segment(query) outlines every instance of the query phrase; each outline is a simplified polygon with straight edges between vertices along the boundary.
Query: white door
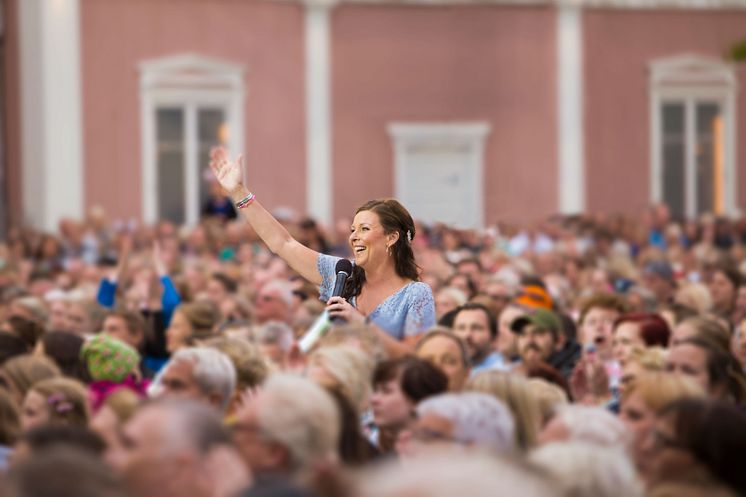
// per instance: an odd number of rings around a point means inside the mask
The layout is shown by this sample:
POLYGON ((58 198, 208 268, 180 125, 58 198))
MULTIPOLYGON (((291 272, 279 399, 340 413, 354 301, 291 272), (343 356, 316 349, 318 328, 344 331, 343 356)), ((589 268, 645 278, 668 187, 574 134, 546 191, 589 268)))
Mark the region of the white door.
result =
POLYGON ((490 129, 485 123, 473 124, 396 124, 389 127, 395 144, 396 195, 415 218, 428 223, 441 222, 461 228, 482 228, 484 219, 483 192, 483 157, 484 139, 490 129))

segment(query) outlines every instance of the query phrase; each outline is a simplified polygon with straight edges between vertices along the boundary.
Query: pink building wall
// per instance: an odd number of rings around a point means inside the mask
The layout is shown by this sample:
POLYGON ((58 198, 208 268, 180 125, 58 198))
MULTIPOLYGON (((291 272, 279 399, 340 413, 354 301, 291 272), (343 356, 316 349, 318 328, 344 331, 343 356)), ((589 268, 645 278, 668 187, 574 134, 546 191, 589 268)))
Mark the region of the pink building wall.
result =
POLYGON ((20 103, 21 99, 19 49, 18 0, 5 0, 4 5, 4 30, 5 55, 3 70, 5 74, 5 95, 3 95, 5 112, 4 135, 4 145, 6 149, 7 170, 6 185, 9 212, 2 214, 8 216, 9 226, 19 226, 23 223, 21 190, 22 180, 21 132, 20 103))
MULTIPOLYGON (((638 212, 650 203, 650 146, 651 133, 649 119, 648 63, 653 59, 690 53, 720 58, 728 47, 743 37, 746 24, 746 11, 658 11, 586 10, 583 15, 584 45, 585 136, 588 210, 638 212)), ((737 135, 738 206, 746 206, 746 147, 744 138, 746 129, 746 100, 742 92, 737 97, 737 135)), ((746 82, 746 68, 742 64, 737 72, 741 88, 746 82)))
POLYGON ((104 205, 112 217, 141 216, 141 155, 138 63, 144 60, 193 52, 242 64, 246 67, 245 145, 249 174, 248 182, 268 207, 287 205, 301 211, 305 210, 305 163, 303 6, 299 3, 254 1, 144 0, 133 2, 81 0, 81 27, 85 176, 85 206, 104 205))
POLYGON ((527 220, 542 217, 555 212, 557 203, 557 175, 555 119, 555 13, 549 8, 478 6, 436 7, 380 5, 375 6, 341 5, 332 12, 332 62, 335 217, 351 216, 355 208, 367 199, 394 194, 394 164, 392 144, 385 128, 390 121, 487 121, 493 126, 486 142, 484 192, 487 224, 502 220, 527 220))

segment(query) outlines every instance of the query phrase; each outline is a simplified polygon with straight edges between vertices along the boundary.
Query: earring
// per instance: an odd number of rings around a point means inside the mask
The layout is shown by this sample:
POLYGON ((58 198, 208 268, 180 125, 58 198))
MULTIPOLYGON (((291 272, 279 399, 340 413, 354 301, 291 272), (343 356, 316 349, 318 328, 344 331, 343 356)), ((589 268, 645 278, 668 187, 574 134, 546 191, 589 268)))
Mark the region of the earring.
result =
POLYGON ((387 246, 387 253, 390 258, 392 254, 391 250, 391 246, 389 246, 391 245, 387 246))

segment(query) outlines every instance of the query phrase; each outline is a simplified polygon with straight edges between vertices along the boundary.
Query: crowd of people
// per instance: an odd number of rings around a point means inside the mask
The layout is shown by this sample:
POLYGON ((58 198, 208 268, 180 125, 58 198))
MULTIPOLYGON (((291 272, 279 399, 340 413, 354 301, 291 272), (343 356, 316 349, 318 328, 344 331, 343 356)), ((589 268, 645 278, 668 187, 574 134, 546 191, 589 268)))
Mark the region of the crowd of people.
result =
POLYGON ((281 496, 352 497, 494 495, 601 497, 746 496, 746 474, 739 466, 746 448, 746 224, 710 216, 684 222, 672 220, 663 205, 634 216, 589 215, 553 218, 530 226, 500 226, 480 231, 414 222, 402 205, 391 198, 365 203, 352 218, 328 228, 284 210, 269 214, 240 182, 239 165, 217 150, 211 159, 219 181, 242 218, 222 209, 196 226, 109 224, 101 210, 93 210, 85 221, 64 220, 57 235, 14 229, 0 246, 0 495, 30 497, 53 495, 186 497, 281 496), (352 273, 341 293, 333 291, 336 264, 342 257, 353 260, 352 273), (306 331, 329 320, 328 331, 306 351, 297 345, 306 331))

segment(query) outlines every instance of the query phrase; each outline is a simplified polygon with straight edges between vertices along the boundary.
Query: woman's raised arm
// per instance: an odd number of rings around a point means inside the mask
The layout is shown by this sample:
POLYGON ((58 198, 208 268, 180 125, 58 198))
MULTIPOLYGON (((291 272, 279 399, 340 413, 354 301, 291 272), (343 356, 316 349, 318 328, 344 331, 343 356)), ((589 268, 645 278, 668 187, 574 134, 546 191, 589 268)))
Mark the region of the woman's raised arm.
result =
POLYGON ((322 284, 322 278, 317 269, 317 261, 318 253, 306 247, 293 238, 283 226, 254 198, 252 193, 244 186, 242 175, 242 158, 240 154, 235 161, 231 161, 226 150, 220 147, 212 150, 210 166, 224 190, 229 194, 235 204, 239 207, 239 211, 271 251, 279 256, 292 268, 309 281, 315 284, 322 284))

